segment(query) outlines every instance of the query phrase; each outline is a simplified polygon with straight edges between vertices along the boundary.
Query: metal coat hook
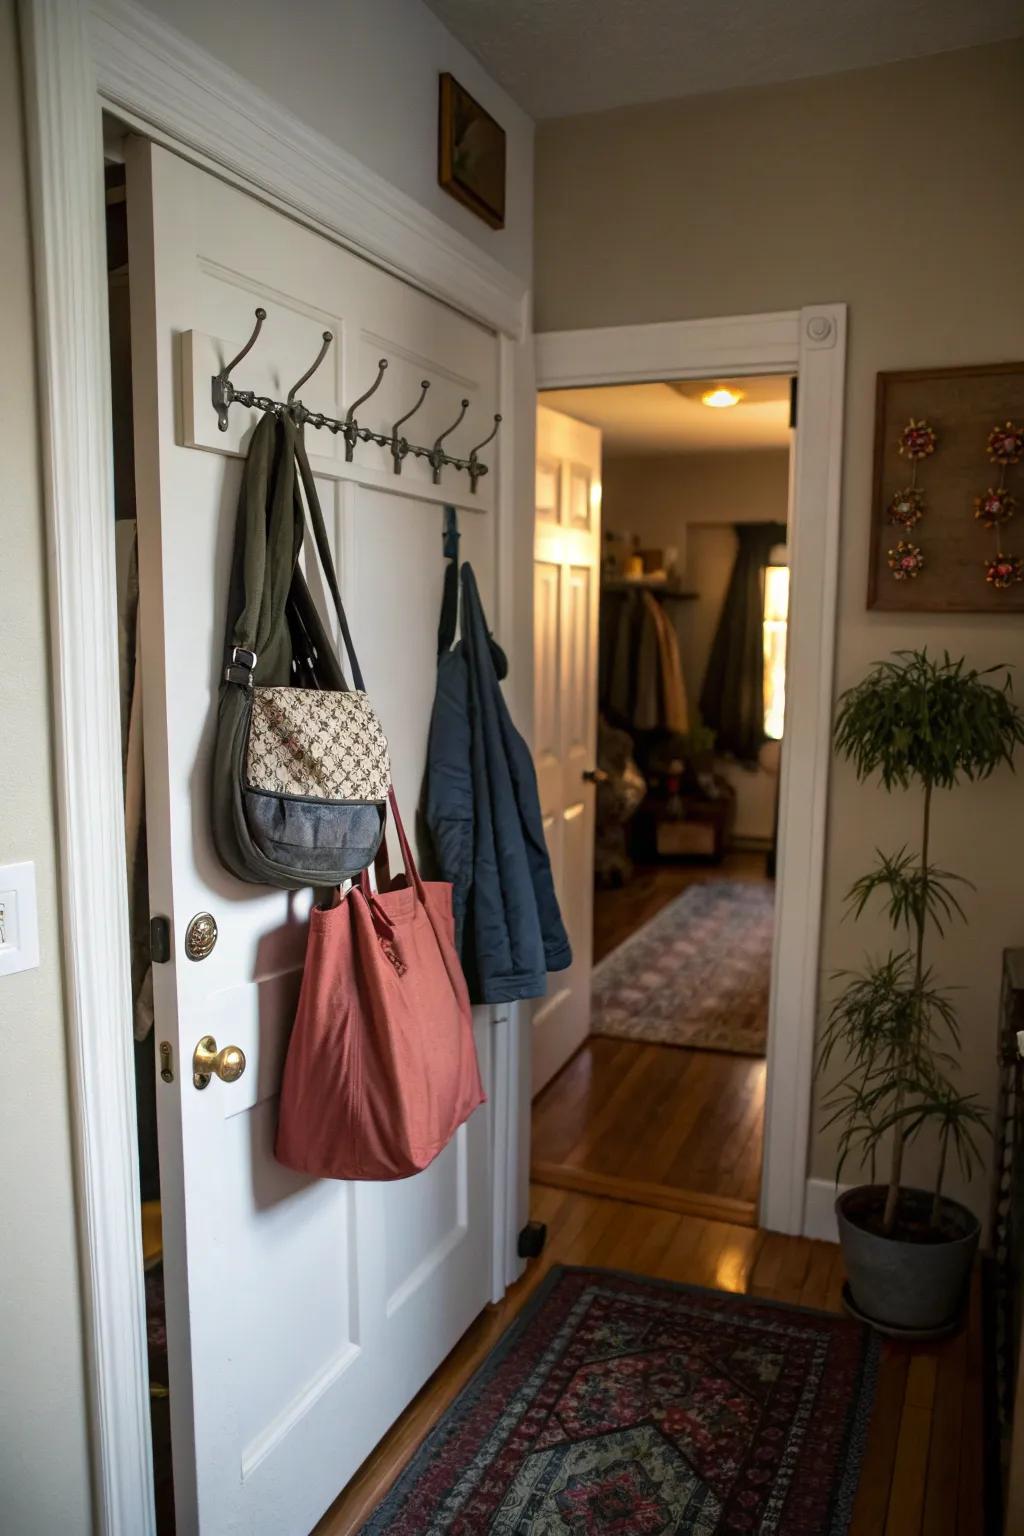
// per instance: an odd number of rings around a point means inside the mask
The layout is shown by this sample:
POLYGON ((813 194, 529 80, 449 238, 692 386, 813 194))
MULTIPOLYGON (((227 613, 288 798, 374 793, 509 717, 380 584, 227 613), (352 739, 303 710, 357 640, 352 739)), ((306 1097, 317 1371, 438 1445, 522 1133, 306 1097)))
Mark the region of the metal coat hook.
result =
POLYGON ((310 379, 320 366, 333 340, 333 333, 326 329, 322 334, 322 345, 313 363, 310 367, 291 388, 288 393, 286 402, 288 407, 292 407, 297 393, 302 386, 310 379))
POLYGON ((441 484, 441 472, 447 458, 442 449, 442 442, 459 426, 465 415, 469 405, 469 398, 462 398, 460 411, 454 422, 443 432, 437 438, 427 457, 433 471, 433 484, 441 484))
POLYGON ((495 438, 503 418, 499 412, 494 414, 492 431, 470 451, 467 467, 471 490, 475 495, 478 480, 488 472, 488 466, 480 463, 478 456, 480 451, 495 438))
POLYGON ((212 380, 212 401, 218 417, 218 426, 221 431, 226 431, 228 427, 228 408, 237 395, 230 381, 230 375, 233 370, 246 356, 255 345, 267 316, 265 309, 261 306, 255 309, 255 326, 247 342, 232 360, 226 364, 212 380))
POLYGON ((346 414, 342 430, 346 446, 345 455, 346 462, 351 462, 356 444, 359 439, 359 428, 354 416, 356 409, 372 396, 380 386, 388 364, 386 359, 381 358, 378 362, 378 374, 372 386, 351 405, 346 414))
POLYGON ((392 455, 394 474, 401 475, 402 461, 409 452, 409 444, 407 438, 398 436, 398 429, 414 415, 422 405, 430 386, 430 381, 423 379, 421 383, 421 393, 419 398, 412 409, 394 423, 390 441, 390 450, 392 455))
POLYGON ((346 445, 345 462, 352 462, 356 445, 361 442, 391 451, 394 473, 401 475, 404 461, 409 456, 427 461, 431 466, 434 485, 440 485, 444 466, 467 472, 473 494, 477 491, 479 479, 490 471, 480 460, 480 451, 494 439, 502 419, 500 414, 494 415, 492 431, 463 458, 444 451, 443 444, 463 421, 469 406, 469 399, 462 399, 458 416, 435 440, 432 447, 411 442, 401 429, 421 408, 431 385, 428 379, 421 380, 419 397, 411 409, 395 421, 389 433, 360 425, 355 412, 379 389, 389 362, 379 358, 377 376, 370 388, 355 400, 342 420, 322 412, 309 412, 299 397, 299 391, 320 367, 334 338, 332 331, 323 331, 321 347, 312 365, 289 390, 285 402, 233 384, 229 375, 254 347, 268 314, 263 307, 256 307, 253 333, 240 351, 211 378, 211 395, 220 431, 227 431, 229 407, 235 403, 280 417, 287 415, 297 424, 343 436, 346 445))

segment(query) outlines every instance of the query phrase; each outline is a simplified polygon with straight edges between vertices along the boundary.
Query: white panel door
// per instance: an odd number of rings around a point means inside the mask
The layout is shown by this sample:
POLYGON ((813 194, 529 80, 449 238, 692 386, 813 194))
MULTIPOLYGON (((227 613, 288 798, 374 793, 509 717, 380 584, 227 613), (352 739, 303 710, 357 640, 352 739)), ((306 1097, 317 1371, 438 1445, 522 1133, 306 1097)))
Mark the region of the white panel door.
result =
MULTIPOLYGON (((172 919, 173 959, 156 967, 156 1043, 169 1042, 175 1079, 157 1083, 177 1529, 184 1535, 304 1536, 490 1297, 491 1209, 489 1109, 479 1110, 430 1169, 415 1179, 391 1184, 323 1182, 293 1173, 273 1160, 277 1092, 304 956, 309 898, 238 882, 217 863, 209 831, 208 793, 240 459, 256 416, 233 405, 227 433, 218 432, 206 379, 195 382, 196 357, 231 357, 248 335, 257 303, 269 312, 263 334, 233 382, 281 398, 316 355, 325 328, 335 337, 324 365, 302 394, 308 405, 336 416, 374 380, 378 355, 391 362, 383 387, 359 415, 382 431, 415 402, 421 376, 433 380, 413 440, 430 443, 470 399, 466 422, 447 446, 460 453, 485 435, 498 388, 497 341, 483 328, 163 149, 136 140, 130 148, 128 190, 151 909, 172 919), (240 1080, 195 1090, 190 1065, 195 1044, 206 1034, 244 1049, 248 1065, 240 1080), (213 912, 220 938, 202 962, 185 959, 182 937, 193 913, 213 912)), ((361 444, 346 465, 342 439, 308 430, 309 448, 366 682, 390 739, 397 790, 411 824, 420 785, 435 675, 435 639, 443 573, 441 500, 450 496, 469 508, 462 518, 463 551, 477 569, 486 604, 494 594, 493 472, 474 499, 454 471, 435 489, 427 465, 409 458, 399 479, 385 450, 361 444)), ((485 1083, 490 1076, 490 1014, 477 1010, 476 1033, 485 1083)))
POLYGON ((594 838, 594 787, 584 776, 596 765, 597 639, 600 559, 601 431, 541 405, 537 414, 534 577, 535 757, 543 818, 557 889, 574 956, 570 970, 549 975, 547 996, 533 1009, 532 1088, 536 1094, 582 1043, 590 1030, 594 838))

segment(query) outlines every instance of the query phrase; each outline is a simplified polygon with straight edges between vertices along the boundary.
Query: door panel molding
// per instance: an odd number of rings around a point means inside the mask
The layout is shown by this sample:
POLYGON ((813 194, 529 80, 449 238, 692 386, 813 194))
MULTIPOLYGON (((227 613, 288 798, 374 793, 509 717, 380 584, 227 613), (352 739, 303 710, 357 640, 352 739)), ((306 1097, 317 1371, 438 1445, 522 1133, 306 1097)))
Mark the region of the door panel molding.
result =
MULTIPOLYGON (((19 0, 30 168, 42 453, 53 652, 56 790, 60 843, 64 984, 93 1482, 94 1529, 102 1536, 152 1536, 154 1517, 137 1166, 119 721, 101 109, 108 104, 141 131, 223 176, 500 333, 503 472, 497 509, 499 620, 511 645, 529 645, 530 595, 521 595, 517 577, 532 552, 516 538, 533 473, 532 350, 527 342, 530 295, 525 284, 444 223, 153 16, 125 0, 81 6, 66 0, 19 0)), ((529 1062, 500 1032, 515 1034, 514 1009, 495 1018, 495 1039, 508 1063, 505 1155, 496 1159, 495 1185, 506 1215, 494 1252, 494 1297, 516 1272, 514 1233, 522 1223, 528 1148, 522 1089, 529 1062)), ((530 679, 517 679, 512 707, 529 731, 530 679)))
POLYGON ((783 753, 780 785, 778 887, 768 1038, 768 1071, 760 1223, 775 1231, 800 1234, 804 1229, 813 1064, 819 991, 819 965, 834 666, 847 311, 843 303, 777 313, 547 333, 535 337, 535 365, 538 390, 641 381, 781 373, 800 376, 800 421, 792 467, 791 553, 793 604, 789 624, 787 695, 787 750, 783 753))

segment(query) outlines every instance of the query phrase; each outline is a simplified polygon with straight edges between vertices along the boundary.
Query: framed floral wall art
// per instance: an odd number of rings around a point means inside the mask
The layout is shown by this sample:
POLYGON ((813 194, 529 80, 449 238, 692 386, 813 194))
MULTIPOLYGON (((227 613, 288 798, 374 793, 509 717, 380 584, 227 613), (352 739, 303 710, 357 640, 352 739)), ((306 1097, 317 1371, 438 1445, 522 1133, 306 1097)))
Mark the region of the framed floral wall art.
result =
POLYGON ((997 364, 878 373, 877 378, 874 485, 867 605, 870 609, 913 612, 1024 612, 1024 363, 997 364))

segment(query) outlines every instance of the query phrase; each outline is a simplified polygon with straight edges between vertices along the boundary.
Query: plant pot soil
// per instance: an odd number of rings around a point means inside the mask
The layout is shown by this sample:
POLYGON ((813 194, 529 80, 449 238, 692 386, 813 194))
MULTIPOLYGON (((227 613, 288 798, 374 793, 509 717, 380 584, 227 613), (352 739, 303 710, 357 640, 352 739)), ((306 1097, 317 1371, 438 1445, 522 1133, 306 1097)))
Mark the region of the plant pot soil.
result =
POLYGON ((953 1200, 944 1200, 939 1231, 930 1228, 932 1192, 903 1187, 893 1236, 882 1235, 881 1222, 887 1187, 878 1185, 852 1188, 837 1199, 836 1210, 840 1239, 852 1297, 859 1312, 889 1329, 936 1330, 947 1328, 961 1311, 981 1230, 975 1215, 953 1200))

